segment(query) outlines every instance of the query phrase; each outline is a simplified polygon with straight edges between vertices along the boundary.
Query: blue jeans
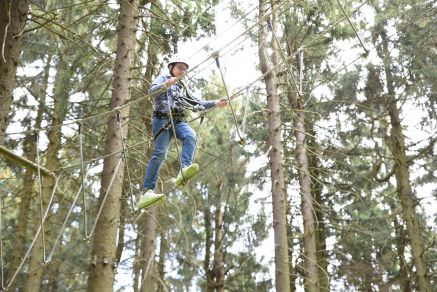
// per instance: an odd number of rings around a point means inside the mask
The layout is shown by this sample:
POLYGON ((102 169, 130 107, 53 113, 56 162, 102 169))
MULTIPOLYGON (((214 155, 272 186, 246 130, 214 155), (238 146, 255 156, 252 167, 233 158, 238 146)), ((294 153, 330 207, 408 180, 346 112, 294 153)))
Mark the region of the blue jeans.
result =
MULTIPOLYGON (((173 135, 173 131, 171 127, 169 129, 161 133, 156 140, 151 158, 147 167, 143 186, 144 190, 149 189, 154 190, 158 176, 159 171, 162 163, 166 158, 171 138, 173 135)), ((196 146, 196 135, 194 131, 187 122, 179 122, 174 124, 176 137, 183 142, 181 156, 182 168, 192 164, 193 157, 196 146)), ((154 117, 152 121, 152 131, 154 136, 168 121, 168 118, 160 118, 154 117)))

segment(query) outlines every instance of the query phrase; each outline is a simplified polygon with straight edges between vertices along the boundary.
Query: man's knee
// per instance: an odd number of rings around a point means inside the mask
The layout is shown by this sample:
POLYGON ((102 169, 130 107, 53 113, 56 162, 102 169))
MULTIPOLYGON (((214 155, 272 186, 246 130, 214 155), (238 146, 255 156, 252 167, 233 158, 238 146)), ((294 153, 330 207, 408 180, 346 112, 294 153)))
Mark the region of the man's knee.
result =
POLYGON ((194 130, 192 133, 190 133, 185 136, 185 140, 189 140, 188 141, 196 143, 197 139, 197 137, 195 133, 194 134, 194 130))
POLYGON ((159 161, 163 161, 165 160, 167 155, 167 151, 159 149, 155 149, 155 150, 152 155, 155 159, 159 161))

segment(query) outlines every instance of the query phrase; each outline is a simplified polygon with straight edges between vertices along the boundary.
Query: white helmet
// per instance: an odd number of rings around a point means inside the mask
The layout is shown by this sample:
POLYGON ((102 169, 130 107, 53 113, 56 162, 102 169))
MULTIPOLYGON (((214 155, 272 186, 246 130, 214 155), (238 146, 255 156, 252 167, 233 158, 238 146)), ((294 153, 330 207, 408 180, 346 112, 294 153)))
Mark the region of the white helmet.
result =
POLYGON ((167 66, 170 70, 170 66, 172 66, 176 64, 176 63, 180 63, 185 64, 189 69, 189 64, 186 62, 184 58, 181 58, 177 56, 175 56, 170 59, 168 64, 167 65, 167 66))

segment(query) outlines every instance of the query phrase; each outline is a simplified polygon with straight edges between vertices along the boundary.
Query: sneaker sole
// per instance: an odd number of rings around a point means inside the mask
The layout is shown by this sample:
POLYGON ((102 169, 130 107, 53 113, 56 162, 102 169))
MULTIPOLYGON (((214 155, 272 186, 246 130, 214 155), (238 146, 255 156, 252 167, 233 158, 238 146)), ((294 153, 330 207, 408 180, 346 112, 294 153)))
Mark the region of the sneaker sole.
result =
POLYGON ((155 204, 159 204, 163 202, 164 200, 165 195, 163 194, 160 196, 158 196, 155 198, 139 204, 139 208, 142 209, 148 208, 149 207, 155 204))
POLYGON ((177 180, 175 184, 176 187, 182 186, 186 184, 188 181, 189 180, 198 174, 199 170, 199 168, 198 166, 194 166, 191 168, 189 168, 179 181, 177 180))

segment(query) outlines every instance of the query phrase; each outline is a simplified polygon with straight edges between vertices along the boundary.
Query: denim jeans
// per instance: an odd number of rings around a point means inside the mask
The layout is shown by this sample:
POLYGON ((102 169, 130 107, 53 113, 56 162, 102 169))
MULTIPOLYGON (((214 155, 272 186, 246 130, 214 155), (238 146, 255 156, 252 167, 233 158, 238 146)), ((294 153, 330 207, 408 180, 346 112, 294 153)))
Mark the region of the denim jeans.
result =
MULTIPOLYGON (((171 138, 173 135, 173 129, 169 127, 169 129, 161 133, 155 141, 154 149, 150 160, 147 167, 143 186, 144 190, 149 189, 154 189, 157 181, 159 171, 162 163, 166 158, 171 138)), ((191 165, 196 145, 196 135, 194 131, 187 122, 175 122, 175 133, 177 138, 182 141, 183 145, 182 146, 181 156, 182 168, 191 165)), ((154 135, 168 122, 168 118, 160 118, 154 117, 152 121, 152 130, 154 135)))

